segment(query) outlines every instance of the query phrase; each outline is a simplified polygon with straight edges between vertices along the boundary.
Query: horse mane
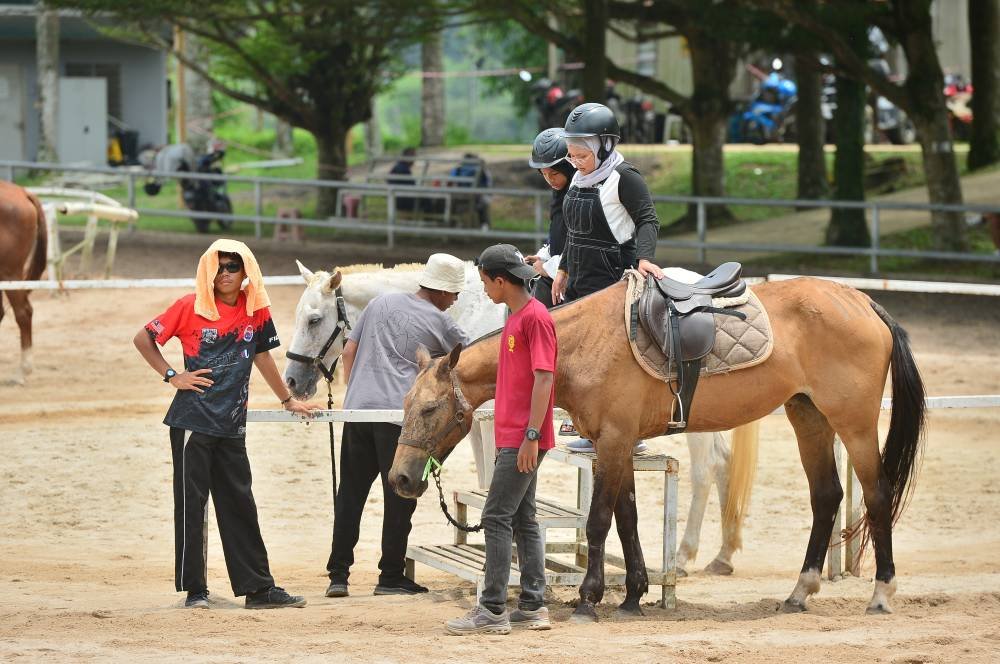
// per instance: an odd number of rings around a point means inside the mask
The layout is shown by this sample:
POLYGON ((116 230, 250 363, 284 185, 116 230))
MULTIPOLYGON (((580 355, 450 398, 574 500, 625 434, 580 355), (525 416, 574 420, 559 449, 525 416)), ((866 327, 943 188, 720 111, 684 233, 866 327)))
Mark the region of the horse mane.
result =
POLYGON ((343 275, 355 273, 366 273, 384 270, 407 272, 421 271, 425 269, 425 265, 420 263, 408 263, 398 264, 391 268, 387 268, 381 263, 369 263, 365 264, 355 264, 347 266, 334 268, 331 273, 339 270, 343 275))

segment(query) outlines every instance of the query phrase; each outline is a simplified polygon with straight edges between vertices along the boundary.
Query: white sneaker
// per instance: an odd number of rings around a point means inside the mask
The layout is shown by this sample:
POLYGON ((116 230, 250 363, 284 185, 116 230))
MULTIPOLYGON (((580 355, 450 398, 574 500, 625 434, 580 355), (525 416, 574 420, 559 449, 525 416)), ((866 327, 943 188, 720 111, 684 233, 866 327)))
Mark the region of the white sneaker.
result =
POLYGON ((509 634, 511 630, 509 615, 506 609, 499 615, 493 613, 481 605, 478 604, 463 617, 447 621, 446 626, 446 632, 453 635, 467 635, 480 633, 503 634, 509 634))
POLYGON ((547 607, 543 606, 536 610, 528 610, 519 608, 510 613, 509 622, 512 628, 522 628, 530 630, 547 630, 551 629, 551 624, 549 620, 549 612, 547 607))

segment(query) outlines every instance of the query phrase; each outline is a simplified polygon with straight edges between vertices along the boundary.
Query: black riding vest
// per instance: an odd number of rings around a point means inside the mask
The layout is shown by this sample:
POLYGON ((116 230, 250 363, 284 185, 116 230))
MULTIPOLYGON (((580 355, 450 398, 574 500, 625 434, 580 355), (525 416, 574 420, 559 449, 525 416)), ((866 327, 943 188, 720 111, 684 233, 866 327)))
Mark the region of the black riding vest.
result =
POLYGON ((570 301, 608 287, 621 279, 625 269, 636 266, 636 243, 634 237, 623 244, 619 244, 609 226, 600 198, 600 184, 596 187, 570 187, 563 202, 564 219, 567 231, 567 239, 564 249, 569 277, 565 300, 570 301))

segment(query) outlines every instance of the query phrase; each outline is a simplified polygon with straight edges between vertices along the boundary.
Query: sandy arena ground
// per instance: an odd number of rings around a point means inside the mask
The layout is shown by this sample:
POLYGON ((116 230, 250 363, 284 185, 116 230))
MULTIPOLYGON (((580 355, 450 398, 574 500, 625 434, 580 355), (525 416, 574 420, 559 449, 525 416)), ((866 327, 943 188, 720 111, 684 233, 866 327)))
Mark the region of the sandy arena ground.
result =
MULTIPOLYGON (((15 661, 58 660, 199 661, 298 660, 403 662, 562 661, 568 660, 794 662, 986 662, 1000 659, 1000 447, 1000 409, 932 412, 926 451, 913 502, 896 529, 894 546, 899 585, 893 616, 865 616, 873 571, 870 556, 860 577, 825 584, 806 615, 785 615, 775 611, 793 587, 806 545, 810 521, 808 495, 790 426, 781 415, 764 420, 757 487, 733 578, 716 578, 697 573, 679 583, 679 609, 670 613, 650 605, 660 591, 653 587, 644 619, 623 620, 613 614, 622 589, 608 589, 598 625, 568 624, 576 588, 552 588, 549 605, 555 622, 553 631, 484 638, 446 637, 441 624, 471 607, 472 586, 419 565, 416 574, 433 592, 419 597, 374 597, 382 499, 377 486, 369 499, 349 599, 324 598, 331 528, 329 450, 325 426, 251 424, 248 439, 262 529, 276 582, 310 600, 306 609, 249 613, 231 594, 213 519, 209 549, 211 611, 184 611, 172 580, 173 554, 170 450, 162 417, 172 395, 133 351, 131 338, 141 325, 184 293, 170 290, 76 291, 67 297, 35 292, 35 372, 24 387, 0 386, 0 659, 15 661)), ((999 302, 989 299, 875 295, 909 331, 930 395, 1000 393, 999 302)), ((123 251, 117 271, 126 276, 187 276, 204 244, 172 248, 174 267, 145 248, 123 251)), ((640 473, 638 491, 646 560, 658 562, 662 492, 660 479, 640 473)), ((445 543, 452 537, 430 493, 419 502, 410 543, 445 543)), ((542 466, 539 494, 570 502, 575 488, 575 470, 551 461, 542 466)), ((471 449, 463 443, 449 461, 444 477, 448 489, 475 486, 471 449)), ((10 377, 18 360, 16 326, 9 312, 0 329, 0 384, 10 377)), ((271 289, 278 332, 290 339, 297 286, 271 289)), ((681 459, 680 530, 688 507, 687 452, 683 440, 656 439, 652 447, 681 459)), ((710 562, 720 542, 715 499, 710 503, 698 564, 710 562)), ((251 407, 274 408, 275 400, 258 377, 253 378, 251 407)), ((180 347, 171 345, 167 357, 180 367, 180 347)), ((266 257, 262 262, 273 273, 290 273, 266 257)), ((620 550, 613 533, 608 549, 620 550)))

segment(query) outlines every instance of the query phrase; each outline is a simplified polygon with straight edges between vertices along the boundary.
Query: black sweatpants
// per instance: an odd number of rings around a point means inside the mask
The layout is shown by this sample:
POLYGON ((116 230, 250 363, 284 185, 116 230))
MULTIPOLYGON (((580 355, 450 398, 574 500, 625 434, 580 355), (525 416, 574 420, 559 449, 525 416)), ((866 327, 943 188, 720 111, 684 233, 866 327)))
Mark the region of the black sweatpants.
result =
POLYGON ((416 506, 416 500, 400 498, 388 484, 388 474, 391 468, 401 430, 401 426, 385 423, 361 423, 349 422, 344 425, 340 461, 341 474, 336 503, 332 549, 327 568, 331 580, 346 582, 354 559, 354 548, 359 538, 360 521, 367 498, 374 480, 381 474, 384 502, 379 583, 391 584, 403 578, 407 543, 411 527, 411 518, 416 506))
POLYGON ((174 468, 175 584, 177 591, 199 591, 207 588, 205 550, 203 525, 208 495, 212 495, 227 568, 234 594, 240 596, 273 586, 265 547, 260 532, 256 507, 251 488, 252 479, 244 438, 218 437, 171 427, 170 434, 174 468))

